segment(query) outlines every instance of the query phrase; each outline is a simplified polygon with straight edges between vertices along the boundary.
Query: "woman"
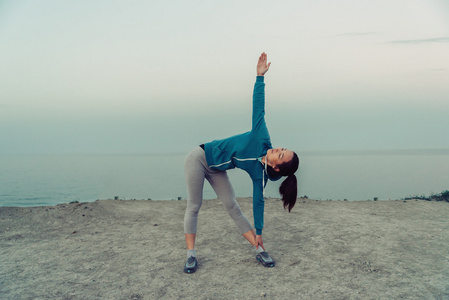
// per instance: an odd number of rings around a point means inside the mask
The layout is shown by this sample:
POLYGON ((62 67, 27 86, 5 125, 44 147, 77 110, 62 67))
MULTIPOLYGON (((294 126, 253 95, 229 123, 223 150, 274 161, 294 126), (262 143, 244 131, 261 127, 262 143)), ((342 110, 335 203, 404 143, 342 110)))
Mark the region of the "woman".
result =
POLYGON ((252 127, 251 131, 225 139, 217 140, 201 145, 195 149, 185 158, 185 169, 188 197, 184 223, 185 237, 187 248, 187 261, 183 268, 185 273, 195 273, 198 263, 194 248, 197 229, 197 218, 202 202, 204 179, 207 179, 222 202, 242 234, 256 248, 256 259, 267 267, 275 267, 275 262, 265 251, 262 238, 264 203, 263 191, 268 180, 277 180, 284 176, 288 176, 279 188, 282 198, 284 207, 291 211, 296 202, 297 190, 297 181, 294 174, 298 168, 299 162, 298 156, 292 151, 282 148, 272 148, 268 131, 264 118, 265 97, 264 92, 264 76, 272 63, 267 63, 267 55, 262 52, 257 64, 257 74, 253 97, 252 127), (256 234, 252 227, 236 201, 234 192, 227 175, 226 170, 236 167, 245 170, 251 178, 253 183, 253 211, 256 234))

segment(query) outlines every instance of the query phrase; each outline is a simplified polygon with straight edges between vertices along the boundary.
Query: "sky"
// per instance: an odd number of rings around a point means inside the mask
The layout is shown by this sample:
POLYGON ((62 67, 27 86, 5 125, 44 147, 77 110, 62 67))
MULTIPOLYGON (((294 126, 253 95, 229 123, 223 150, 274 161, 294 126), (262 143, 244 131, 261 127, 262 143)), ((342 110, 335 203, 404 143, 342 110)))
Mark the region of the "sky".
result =
POLYGON ((257 59, 261 52, 267 52, 271 67, 266 76, 266 119, 273 145, 303 151, 369 150, 449 148, 449 3, 443 0, 418 0, 264 1, 139 1, 62 1, 0 0, 0 154, 37 154, 82 153, 107 154, 184 153, 201 143, 249 131, 251 124, 251 103, 257 59))

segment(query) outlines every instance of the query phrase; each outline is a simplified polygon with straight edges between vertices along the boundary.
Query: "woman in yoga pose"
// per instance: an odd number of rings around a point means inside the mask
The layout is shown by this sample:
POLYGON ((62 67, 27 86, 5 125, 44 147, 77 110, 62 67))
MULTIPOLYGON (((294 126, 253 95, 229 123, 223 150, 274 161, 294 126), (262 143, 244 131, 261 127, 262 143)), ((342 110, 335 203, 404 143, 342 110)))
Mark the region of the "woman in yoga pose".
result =
POLYGON ((265 111, 264 75, 269 69, 271 63, 267 63, 267 54, 261 53, 257 65, 257 75, 253 95, 252 126, 251 131, 224 139, 218 140, 203 144, 191 151, 185 161, 185 172, 188 196, 184 222, 185 237, 187 248, 187 261, 184 266, 184 273, 194 273, 198 266, 195 250, 195 241, 197 230, 197 218, 202 202, 204 180, 207 179, 242 234, 256 248, 256 259, 267 267, 275 267, 275 261, 269 256, 264 247, 262 237, 264 206, 264 199, 263 192, 268 180, 277 180, 284 176, 287 176, 279 188, 284 207, 290 211, 295 205, 297 194, 297 180, 294 174, 298 168, 299 162, 298 156, 293 151, 283 148, 272 148, 270 138, 264 117, 265 111), (253 187, 253 210, 255 233, 246 216, 242 212, 236 200, 234 192, 225 170, 239 168, 247 172, 252 179, 253 187))

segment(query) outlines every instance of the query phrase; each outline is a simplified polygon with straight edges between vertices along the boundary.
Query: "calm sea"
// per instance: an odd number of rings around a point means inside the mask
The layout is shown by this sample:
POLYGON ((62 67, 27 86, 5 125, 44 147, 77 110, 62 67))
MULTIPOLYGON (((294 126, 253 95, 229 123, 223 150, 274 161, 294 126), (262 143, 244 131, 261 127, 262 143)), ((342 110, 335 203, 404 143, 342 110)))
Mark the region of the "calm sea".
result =
MULTIPOLYGON (((52 205, 74 201, 86 202, 117 197, 121 199, 143 199, 166 200, 186 198, 183 167, 185 155, 44 155, 36 156, 14 155, 0 156, 0 206, 29 206, 52 205)), ((416 151, 306 153, 301 155, 301 166, 298 174, 300 195, 319 200, 371 200, 376 196, 380 200, 401 198, 417 195, 429 195, 449 189, 449 150, 422 150, 416 151)), ((243 171, 236 169, 228 172, 237 197, 252 196, 252 186, 249 176, 243 171)), ((269 182, 266 191, 266 197, 278 197, 277 191, 279 183, 269 182)), ((205 184, 204 199, 217 198, 209 185, 205 184)))

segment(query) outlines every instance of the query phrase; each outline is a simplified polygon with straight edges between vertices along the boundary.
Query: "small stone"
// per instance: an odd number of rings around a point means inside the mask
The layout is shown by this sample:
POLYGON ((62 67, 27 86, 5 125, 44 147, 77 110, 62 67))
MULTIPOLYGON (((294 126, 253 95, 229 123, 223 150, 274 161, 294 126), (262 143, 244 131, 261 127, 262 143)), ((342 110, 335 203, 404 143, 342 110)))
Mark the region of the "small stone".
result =
POLYGON ((260 297, 266 297, 266 293, 265 292, 261 292, 260 297))

